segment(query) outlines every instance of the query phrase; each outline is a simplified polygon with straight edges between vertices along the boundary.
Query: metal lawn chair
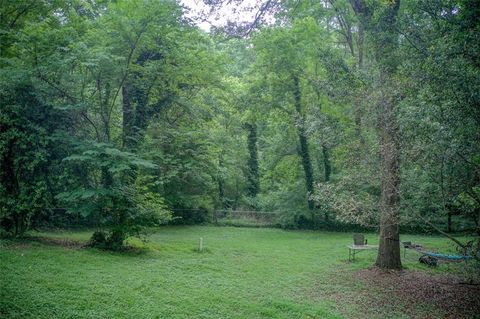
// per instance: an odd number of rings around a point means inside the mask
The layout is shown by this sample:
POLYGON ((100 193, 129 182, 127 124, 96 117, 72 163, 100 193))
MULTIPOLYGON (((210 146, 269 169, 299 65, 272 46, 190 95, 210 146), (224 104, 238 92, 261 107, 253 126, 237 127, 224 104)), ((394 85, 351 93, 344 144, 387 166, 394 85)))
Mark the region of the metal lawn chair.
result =
POLYGON ((361 251, 378 249, 378 245, 368 245, 364 235, 362 234, 355 233, 353 236, 353 245, 348 245, 349 251, 349 261, 354 261, 355 259, 355 255, 359 253, 361 251))

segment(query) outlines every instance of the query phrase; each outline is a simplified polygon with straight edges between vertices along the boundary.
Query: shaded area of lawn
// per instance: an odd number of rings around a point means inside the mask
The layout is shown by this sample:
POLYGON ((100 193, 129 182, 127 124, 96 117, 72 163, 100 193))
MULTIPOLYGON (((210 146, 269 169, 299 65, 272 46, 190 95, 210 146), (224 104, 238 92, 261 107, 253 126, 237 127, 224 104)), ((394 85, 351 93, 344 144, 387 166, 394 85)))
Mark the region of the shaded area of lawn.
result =
MULTIPOLYGON (((382 271, 377 268, 371 268, 353 273, 355 279, 365 283, 368 287, 372 287, 380 296, 384 297, 380 299, 386 303, 384 295, 390 295, 392 300, 388 300, 388 304, 399 305, 403 306, 403 312, 409 314, 409 316, 414 317, 418 315, 415 305, 420 303, 424 303, 427 310, 432 306, 441 309, 447 318, 471 318, 480 316, 480 286, 468 284, 457 277, 446 275, 434 275, 419 271, 406 271, 394 272, 382 271)), ((370 304, 370 307, 375 306, 375 304, 370 304)), ((436 313, 433 309, 432 314, 436 313)), ((428 312, 424 315, 428 316, 428 312)))
POLYGON ((372 266, 364 270, 336 272, 326 281, 319 281, 313 289, 305 292, 314 300, 322 300, 326 298, 337 301, 338 309, 346 318, 449 318, 453 319, 470 318, 478 318, 480 314, 480 286, 466 283, 459 277, 447 274, 441 274, 418 270, 384 271, 372 266))
MULTIPOLYGON (((346 245, 351 242, 351 233, 284 231, 276 229, 262 229, 219 227, 170 227, 160 229, 151 236, 147 245, 135 240, 131 243, 138 249, 125 253, 114 253, 82 248, 77 244, 88 239, 90 232, 63 232, 34 234, 45 238, 41 240, 4 244, 0 251, 0 316, 8 318, 260 318, 320 318, 365 317, 365 305, 374 300, 385 300, 378 309, 369 309, 373 317, 396 317, 399 313, 399 306, 388 302, 389 296, 382 288, 372 289, 369 285, 380 285, 359 275, 359 271, 374 263, 375 252, 364 252, 355 263, 349 263, 346 245), (207 252, 199 253, 194 251, 200 236, 204 239, 207 252)), ((411 314, 441 316, 447 312, 436 304, 421 302, 410 304, 411 314)), ((433 237, 406 236, 403 240, 411 240, 444 250, 452 249, 446 239, 433 237)), ((404 262, 409 269, 431 272, 412 257, 404 262)), ((439 275, 452 269, 442 265, 435 273, 439 275)), ((375 244, 376 235, 367 235, 369 243, 375 244)))

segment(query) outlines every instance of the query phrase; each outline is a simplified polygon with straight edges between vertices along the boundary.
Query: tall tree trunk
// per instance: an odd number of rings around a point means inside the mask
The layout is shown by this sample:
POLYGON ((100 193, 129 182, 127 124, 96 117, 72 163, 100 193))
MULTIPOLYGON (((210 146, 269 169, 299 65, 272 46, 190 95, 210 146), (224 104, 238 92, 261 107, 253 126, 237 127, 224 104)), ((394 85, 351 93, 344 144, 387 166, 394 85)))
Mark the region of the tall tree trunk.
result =
MULTIPOLYGON (((132 103, 132 93, 135 93, 135 90, 131 84, 127 81, 122 87, 122 111, 123 115, 122 130, 122 143, 123 149, 131 152, 135 152, 139 142, 140 138, 135 130, 136 113, 136 109, 132 103)), ((125 183, 129 184, 133 184, 137 177, 137 169, 135 166, 131 166, 129 170, 124 173, 123 176, 125 183)))
POLYGON ((440 163, 440 182, 439 180, 440 185, 442 201, 442 209, 444 214, 447 215, 447 228, 446 230, 449 234, 452 230, 452 215, 450 207, 450 205, 447 205, 447 201, 445 187, 444 169, 445 165, 445 155, 446 149, 442 155, 442 157, 440 163))
POLYGON ((358 69, 361 70, 363 69, 364 51, 364 24, 361 20, 358 24, 357 47, 358 45, 358 69))
POLYGON ((388 3, 373 30, 375 56, 380 68, 379 88, 381 93, 380 110, 380 129, 382 185, 380 213, 381 211, 380 226, 380 239, 376 265, 381 268, 392 269, 402 269, 400 253, 399 228, 399 218, 398 209, 400 198, 399 193, 400 179, 399 168, 400 150, 397 121, 395 111, 396 100, 393 88, 393 82, 392 78, 398 64, 398 60, 395 54, 398 43, 398 35, 395 30, 396 20, 401 0, 395 0, 388 3))
POLYGON ((257 129, 255 124, 247 123, 243 126, 248 130, 248 136, 247 141, 248 147, 249 157, 247 165, 247 192, 248 196, 254 198, 258 194, 260 189, 259 176, 258 160, 257 141, 257 129))
MULTIPOLYGON (((365 35, 364 37, 365 26, 369 17, 369 11, 365 4, 363 0, 350 0, 351 5, 358 19, 357 26, 358 31, 357 32, 356 42, 357 44, 357 70, 360 71, 359 76, 362 76, 361 71, 362 73, 364 62, 364 43, 365 35)), ((355 132, 362 148, 365 144, 365 139, 362 132, 362 115, 363 111, 362 102, 364 99, 364 88, 359 88, 353 106, 354 110, 354 114, 355 132)))
POLYGON ((123 132, 122 137, 123 147, 128 150, 132 150, 134 139, 133 133, 134 117, 134 109, 131 103, 130 89, 127 83, 122 88, 122 93, 123 109, 122 107, 123 115, 123 132))
MULTIPOLYGON (((328 148, 324 145, 322 145, 322 149, 324 166, 324 180, 327 184, 330 180, 331 170, 331 165, 330 156, 328 148)), ((328 209, 325 209, 324 216, 326 222, 330 221, 329 220, 329 213, 328 209)))
MULTIPOLYGON (((122 138, 122 145, 125 150, 132 152, 136 152, 144 137, 148 122, 147 106, 148 96, 143 90, 139 89, 130 81, 126 81, 122 88, 122 104, 123 120, 122 127, 123 131, 122 138)), ((124 175, 125 183, 133 183, 137 177, 138 169, 133 165, 124 175)))
POLYGON ((219 202, 221 203, 221 207, 225 210, 229 208, 228 202, 225 196, 225 188, 224 181, 223 177, 220 172, 222 171, 223 165, 223 156, 221 153, 219 156, 218 162, 219 168, 219 172, 217 176, 218 190, 219 202))
POLYGON ((381 202, 380 209, 381 213, 380 224, 380 242, 376 265, 381 268, 394 269, 401 269, 399 233, 399 218, 398 214, 400 178, 399 175, 399 162, 400 154, 398 142, 398 128, 394 111, 394 105, 390 96, 383 96, 381 104, 382 110, 380 127, 381 141, 381 160, 382 182, 381 202))
MULTIPOLYGON (((360 87, 357 92, 354 104, 354 113, 355 131, 361 147, 363 149, 365 145, 365 139, 363 135, 362 128, 362 118, 363 108, 362 104, 365 96, 364 87, 360 87)), ((362 21, 360 21, 358 24, 357 44, 358 48, 357 52, 358 52, 357 68, 359 72, 359 76, 362 76, 363 65, 364 45, 364 26, 362 21)), ((364 12, 359 12, 358 15, 362 16, 364 12)), ((363 20, 360 16, 359 18, 361 20, 363 20)))
POLYGON ((322 148, 323 157, 324 167, 324 180, 325 182, 329 182, 330 181, 331 169, 331 164, 329 151, 327 147, 323 145, 322 148))
POLYGON ((227 200, 226 202, 225 195, 224 182, 222 178, 220 177, 219 176, 217 180, 218 184, 219 199, 221 204, 222 209, 228 209, 227 200))
MULTIPOLYGON (((313 170, 311 162, 308 143, 308 139, 305 130, 303 114, 302 115, 301 96, 300 85, 298 77, 294 75, 293 79, 294 83, 294 100, 295 106, 298 116, 298 120, 297 124, 298 134, 300 145, 299 154, 302 160, 302 164, 304 171, 305 175, 305 179, 307 194, 307 203, 310 210, 314 210, 314 202, 310 198, 310 194, 312 194, 314 190, 313 183, 313 170)), ((312 212, 312 218, 314 217, 312 212)))

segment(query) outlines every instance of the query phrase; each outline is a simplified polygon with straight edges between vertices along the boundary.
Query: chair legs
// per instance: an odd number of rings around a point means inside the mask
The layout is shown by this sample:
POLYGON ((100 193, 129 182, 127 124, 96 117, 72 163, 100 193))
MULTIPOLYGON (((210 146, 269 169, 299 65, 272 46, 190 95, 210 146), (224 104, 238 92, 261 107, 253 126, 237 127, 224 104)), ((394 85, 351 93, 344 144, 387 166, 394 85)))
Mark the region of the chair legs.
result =
POLYGON ((356 253, 355 249, 353 249, 349 248, 349 259, 347 260, 351 261, 355 261, 355 251, 356 253))

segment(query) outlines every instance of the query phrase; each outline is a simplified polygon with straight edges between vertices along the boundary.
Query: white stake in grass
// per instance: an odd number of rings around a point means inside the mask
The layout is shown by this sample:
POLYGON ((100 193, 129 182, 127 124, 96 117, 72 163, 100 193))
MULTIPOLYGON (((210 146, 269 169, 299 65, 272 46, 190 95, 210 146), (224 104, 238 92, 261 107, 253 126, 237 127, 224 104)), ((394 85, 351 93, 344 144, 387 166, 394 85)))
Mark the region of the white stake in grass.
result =
POLYGON ((198 248, 199 252, 201 252, 203 251, 203 238, 200 238, 199 241, 199 250, 198 248))

